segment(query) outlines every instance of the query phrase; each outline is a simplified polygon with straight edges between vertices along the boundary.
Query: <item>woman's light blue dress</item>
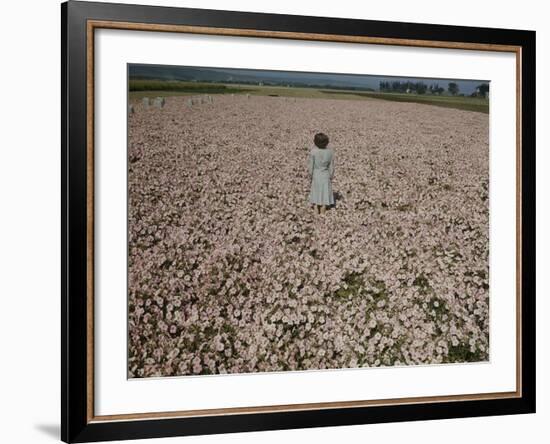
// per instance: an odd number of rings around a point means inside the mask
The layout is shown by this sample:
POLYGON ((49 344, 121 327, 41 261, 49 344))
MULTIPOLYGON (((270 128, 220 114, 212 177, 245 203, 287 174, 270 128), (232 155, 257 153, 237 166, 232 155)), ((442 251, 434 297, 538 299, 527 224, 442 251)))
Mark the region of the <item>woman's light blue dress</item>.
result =
POLYGON ((334 199, 331 182, 334 174, 334 154, 333 150, 329 148, 321 149, 315 147, 310 151, 308 163, 309 173, 311 180, 311 190, 309 200, 311 204, 322 205, 334 205, 334 199))

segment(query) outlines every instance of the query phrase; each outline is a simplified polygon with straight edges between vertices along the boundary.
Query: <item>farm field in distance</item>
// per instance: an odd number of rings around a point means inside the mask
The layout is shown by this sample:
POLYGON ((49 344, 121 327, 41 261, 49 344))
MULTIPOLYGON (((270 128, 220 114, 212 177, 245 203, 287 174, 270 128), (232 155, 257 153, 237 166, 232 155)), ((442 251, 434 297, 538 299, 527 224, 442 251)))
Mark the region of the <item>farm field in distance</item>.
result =
POLYGON ((203 83, 179 81, 130 80, 130 85, 129 99, 131 103, 144 97, 163 97, 204 94, 246 94, 262 96, 269 96, 313 98, 357 100, 368 100, 377 99, 401 102, 413 102, 427 104, 442 107, 489 113, 489 99, 476 97, 462 96, 423 94, 405 94, 389 92, 380 92, 348 89, 308 88, 243 84, 203 83))
MULTIPOLYGON (((489 114, 447 106, 437 107, 430 104, 377 99, 384 95, 360 91, 226 85, 240 91, 222 94, 221 84, 212 84, 209 92, 202 83, 196 89, 181 84, 178 91, 129 91, 134 110, 128 117, 128 374, 129 378, 475 362, 489 360, 489 114), (336 170, 333 185, 337 205, 321 217, 315 215, 307 201, 310 184, 306 163, 315 132, 326 132, 334 149, 336 170), (211 94, 214 101, 191 106, 182 95, 211 94), (165 107, 143 106, 140 97, 167 96, 165 107)), ((474 98, 448 97, 457 103, 474 98)))

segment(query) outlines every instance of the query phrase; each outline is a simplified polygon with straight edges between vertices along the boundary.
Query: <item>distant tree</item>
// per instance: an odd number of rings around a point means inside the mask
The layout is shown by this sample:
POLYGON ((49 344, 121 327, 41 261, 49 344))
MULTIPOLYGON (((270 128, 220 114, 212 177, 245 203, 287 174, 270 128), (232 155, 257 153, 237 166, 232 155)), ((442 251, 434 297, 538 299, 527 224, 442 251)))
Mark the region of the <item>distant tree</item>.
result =
POLYGON ((383 92, 406 93, 426 94, 428 91, 433 94, 440 94, 445 90, 437 84, 432 84, 428 87, 424 82, 402 81, 379 81, 379 90, 383 92))
POLYGON ((437 83, 430 85, 429 90, 431 94, 436 94, 438 95, 444 92, 444 88, 443 88, 437 83))
POLYGON ((415 86, 417 94, 425 94, 427 90, 427 89, 426 85, 422 82, 417 82, 415 86))
POLYGON ((380 91, 382 91, 386 92, 391 90, 391 87, 390 82, 384 81, 380 81, 379 87, 380 91))
POLYGON ((478 84, 477 90, 480 96, 485 97, 489 91, 489 84, 487 83, 483 83, 479 85, 478 84))
POLYGON ((458 94, 459 92, 459 88, 458 84, 454 82, 450 82, 448 85, 448 92, 453 96, 458 94))

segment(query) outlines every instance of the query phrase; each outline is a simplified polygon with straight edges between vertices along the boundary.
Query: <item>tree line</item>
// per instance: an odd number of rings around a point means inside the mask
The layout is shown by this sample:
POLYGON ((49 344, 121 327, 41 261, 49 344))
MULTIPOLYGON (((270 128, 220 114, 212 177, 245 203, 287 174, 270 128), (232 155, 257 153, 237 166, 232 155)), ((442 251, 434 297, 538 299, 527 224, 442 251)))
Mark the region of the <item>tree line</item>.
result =
MULTIPOLYGON (((451 95, 455 96, 460 93, 459 85, 455 82, 449 82, 446 89, 441 86, 437 83, 433 83, 428 85, 421 81, 417 82, 407 81, 402 82, 400 81, 380 81, 379 88, 381 92, 408 93, 425 94, 427 93, 436 95, 440 95, 446 92, 451 95)), ((489 86, 486 82, 476 86, 476 90, 470 95, 474 97, 478 96, 485 97, 489 90, 489 86)))

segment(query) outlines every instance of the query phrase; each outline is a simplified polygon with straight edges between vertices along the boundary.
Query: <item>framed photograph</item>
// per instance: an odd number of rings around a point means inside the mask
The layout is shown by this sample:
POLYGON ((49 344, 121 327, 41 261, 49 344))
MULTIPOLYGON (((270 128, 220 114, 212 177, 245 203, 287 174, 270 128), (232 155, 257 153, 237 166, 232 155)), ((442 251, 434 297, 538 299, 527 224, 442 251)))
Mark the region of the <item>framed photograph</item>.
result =
POLYGON ((68 1, 62 8, 62 438, 66 443, 527 413, 535 412, 535 32, 527 31, 68 1))

